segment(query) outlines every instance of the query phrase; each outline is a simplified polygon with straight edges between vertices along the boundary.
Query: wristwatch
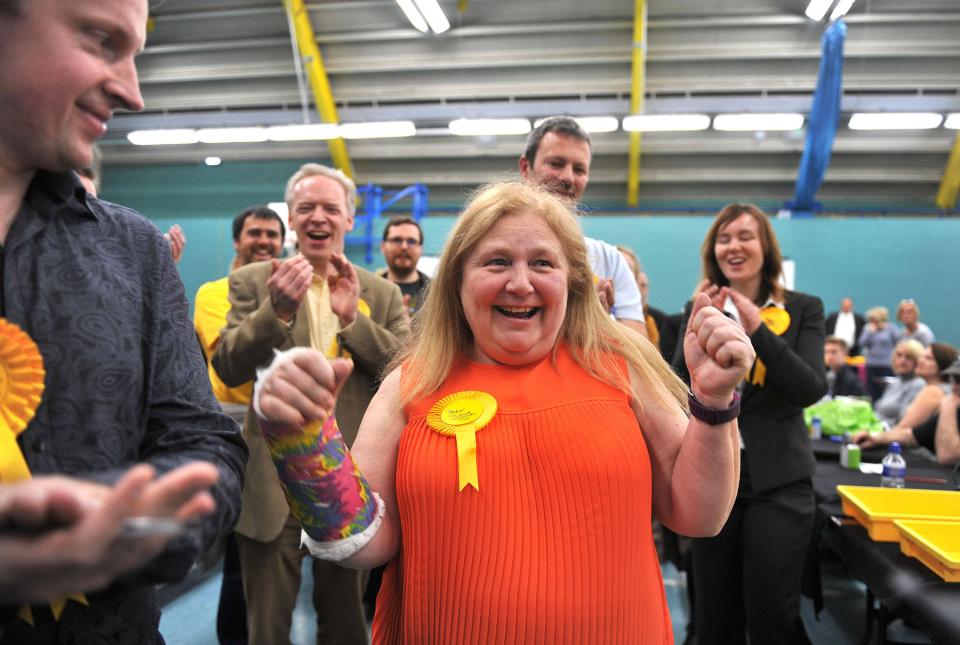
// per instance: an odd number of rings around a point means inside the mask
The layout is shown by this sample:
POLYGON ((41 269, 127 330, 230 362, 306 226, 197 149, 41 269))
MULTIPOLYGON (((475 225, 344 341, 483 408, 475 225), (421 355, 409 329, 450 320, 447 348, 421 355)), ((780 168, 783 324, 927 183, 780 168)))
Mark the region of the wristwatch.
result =
POLYGON ((726 423, 736 418, 740 412, 740 405, 741 399, 739 393, 734 392, 733 397, 733 401, 729 407, 725 409, 716 409, 706 406, 696 399, 693 393, 689 391, 688 395, 689 409, 692 416, 710 425, 718 425, 726 423))

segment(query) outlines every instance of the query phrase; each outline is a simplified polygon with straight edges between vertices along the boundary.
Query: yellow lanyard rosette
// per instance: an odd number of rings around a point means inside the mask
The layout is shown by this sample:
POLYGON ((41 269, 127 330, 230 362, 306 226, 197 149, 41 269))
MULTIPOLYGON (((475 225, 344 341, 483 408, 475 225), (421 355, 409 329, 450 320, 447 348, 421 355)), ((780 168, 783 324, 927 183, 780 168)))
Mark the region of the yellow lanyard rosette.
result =
MULTIPOLYGON (((774 305, 764 307, 760 311, 760 316, 762 323, 775 334, 779 336, 784 334, 790 326, 791 318, 788 312, 784 309, 774 305)), ((750 376, 750 383, 763 388, 765 382, 766 368, 761 359, 757 358, 750 376)))
MULTIPOLYGON (((25 430, 34 416, 42 398, 45 374, 42 357, 37 346, 30 337, 16 325, 0 317, 0 483, 9 484, 29 479, 32 475, 17 442, 17 437, 25 430)), ((58 621, 68 598, 88 605, 83 594, 72 594, 66 597, 53 601, 50 608, 58 621)), ((29 605, 25 605, 17 611, 20 618, 33 626, 33 617, 29 605)))
POLYGON ((479 482, 477 464, 477 456, 476 433, 491 421, 497 410, 497 400, 491 395, 481 391, 461 391, 442 398, 432 406, 425 420, 430 428, 442 435, 454 437, 456 441, 458 465, 458 490, 462 491, 468 484, 479 492, 479 482))

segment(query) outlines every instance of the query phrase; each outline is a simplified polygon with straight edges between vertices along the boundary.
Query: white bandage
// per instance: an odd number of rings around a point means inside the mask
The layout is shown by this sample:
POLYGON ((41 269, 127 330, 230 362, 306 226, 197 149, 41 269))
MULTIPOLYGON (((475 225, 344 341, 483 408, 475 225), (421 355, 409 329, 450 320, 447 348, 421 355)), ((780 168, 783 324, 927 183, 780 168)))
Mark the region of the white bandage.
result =
POLYGON ((306 546, 313 557, 324 560, 339 562, 353 555, 369 543, 377 533, 382 523, 385 512, 385 505, 380 495, 374 491, 373 495, 377 505, 376 515, 372 523, 360 533, 336 541, 320 542, 314 540, 302 529, 301 534, 301 546, 306 546))

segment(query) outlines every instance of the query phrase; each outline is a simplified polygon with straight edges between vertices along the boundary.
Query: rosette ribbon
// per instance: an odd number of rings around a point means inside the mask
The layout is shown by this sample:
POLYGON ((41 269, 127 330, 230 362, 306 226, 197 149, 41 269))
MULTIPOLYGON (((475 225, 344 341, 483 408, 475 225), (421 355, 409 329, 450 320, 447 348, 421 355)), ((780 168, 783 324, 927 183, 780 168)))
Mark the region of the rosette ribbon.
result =
MULTIPOLYGON (((791 318, 788 312, 784 309, 775 305, 771 305, 760 310, 760 316, 763 323, 775 334, 779 336, 786 332, 789 327, 791 322, 791 318)), ((765 384, 766 367, 762 360, 757 358, 749 378, 751 384, 761 387, 765 384)))
MULTIPOLYGON (((0 483, 9 484, 29 479, 32 475, 17 442, 17 437, 26 429, 33 418, 42 398, 45 374, 42 357, 37 346, 29 336, 16 325, 0 317, 0 483)), ((59 620, 68 599, 88 605, 84 594, 72 594, 51 602, 50 606, 55 619, 59 620)), ((24 605, 18 611, 18 617, 30 624, 34 624, 30 605, 24 605)))
POLYGON ((497 400, 491 395, 481 391, 461 391, 442 398, 433 405, 428 413, 426 420, 429 427, 443 436, 453 436, 456 442, 458 465, 458 490, 462 491, 468 484, 479 492, 476 434, 492 420, 497 410, 497 400))

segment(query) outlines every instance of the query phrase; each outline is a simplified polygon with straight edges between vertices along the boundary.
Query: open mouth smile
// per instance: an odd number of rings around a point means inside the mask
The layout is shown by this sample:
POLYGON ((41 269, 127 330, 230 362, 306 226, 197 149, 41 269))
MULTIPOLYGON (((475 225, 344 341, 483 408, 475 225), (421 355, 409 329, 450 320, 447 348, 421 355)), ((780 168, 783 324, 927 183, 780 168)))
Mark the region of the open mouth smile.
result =
POLYGON ((501 314, 508 317, 513 318, 526 320, 531 318, 541 311, 541 307, 521 307, 499 306, 493 307, 501 314))

